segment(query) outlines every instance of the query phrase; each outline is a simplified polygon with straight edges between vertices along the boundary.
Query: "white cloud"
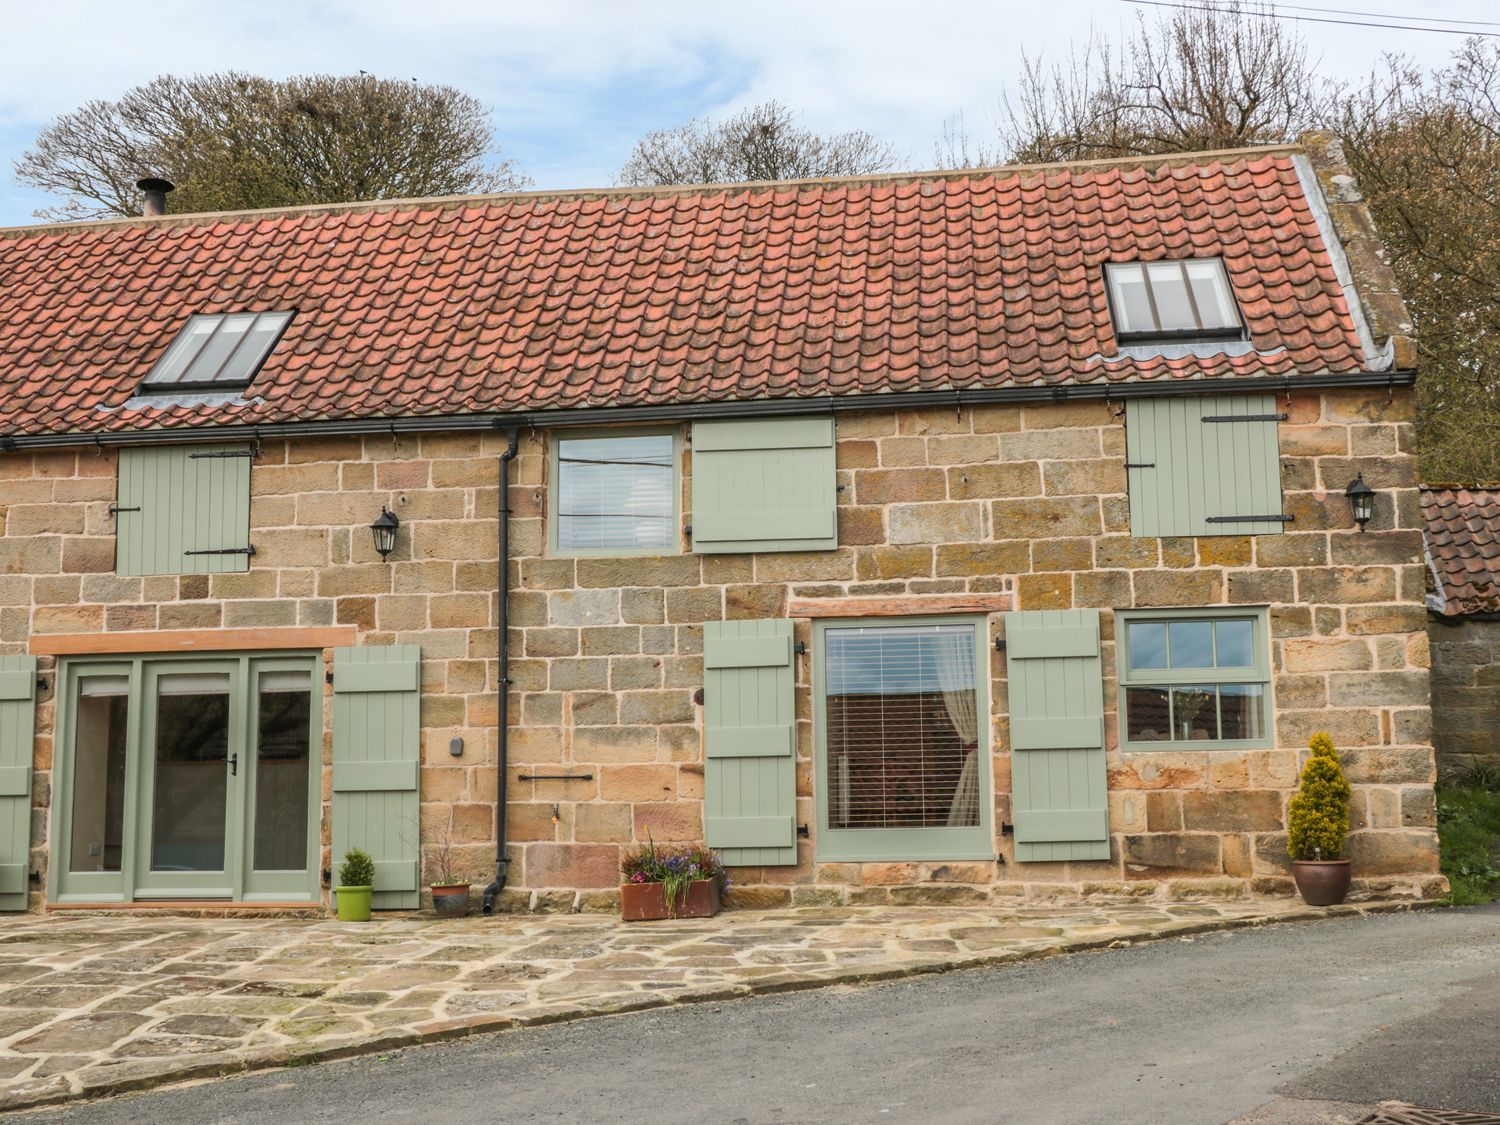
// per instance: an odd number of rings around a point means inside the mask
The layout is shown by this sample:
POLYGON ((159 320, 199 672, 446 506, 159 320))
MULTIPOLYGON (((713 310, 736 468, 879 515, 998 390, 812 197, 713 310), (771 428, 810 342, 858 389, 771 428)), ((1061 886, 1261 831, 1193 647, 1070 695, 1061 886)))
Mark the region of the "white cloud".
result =
MULTIPOLYGON (((273 75, 312 71, 373 73, 452 83, 494 105, 501 140, 544 187, 606 183, 641 131, 775 97, 803 110, 805 123, 820 129, 866 129, 890 140, 916 164, 926 165, 945 118, 962 109, 972 124, 986 121, 1024 50, 1060 54, 1093 27, 1116 34, 1138 10, 1114 0, 771 0, 734 4, 702 0, 563 0, 412 4, 409 0, 324 0, 308 4, 262 0, 161 0, 136 8, 93 0, 62 0, 49 5, 15 4, 3 17, 8 40, 35 48, 11 52, 0 86, 0 155, 8 165, 43 123, 90 98, 110 96, 161 73, 240 69, 273 75)), ((1301 28, 1331 73, 1351 76, 1369 70, 1383 50, 1406 49, 1435 65, 1459 42, 1456 38, 1304 24, 1301 28)), ((1494 10, 1485 0, 1424 4, 1426 15, 1474 19, 1494 10)), ((0 214, 0 221, 22 221, 25 214, 0 214)))

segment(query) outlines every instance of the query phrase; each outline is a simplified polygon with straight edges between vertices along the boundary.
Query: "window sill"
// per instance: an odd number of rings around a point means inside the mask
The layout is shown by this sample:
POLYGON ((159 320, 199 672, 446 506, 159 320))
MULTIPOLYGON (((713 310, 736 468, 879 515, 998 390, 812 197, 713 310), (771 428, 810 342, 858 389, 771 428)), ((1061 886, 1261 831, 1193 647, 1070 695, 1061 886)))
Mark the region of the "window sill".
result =
POLYGON ((680 557, 687 552, 680 550, 674 550, 658 548, 630 549, 626 548, 603 548, 597 549, 558 550, 550 548, 547 557, 556 559, 593 558, 609 559, 614 558, 665 558, 680 557))
POLYGON ((1190 740, 1155 743, 1121 743, 1120 753, 1135 756, 1154 754, 1167 754, 1182 751, 1221 751, 1272 750, 1278 747, 1264 739, 1246 740, 1190 740))

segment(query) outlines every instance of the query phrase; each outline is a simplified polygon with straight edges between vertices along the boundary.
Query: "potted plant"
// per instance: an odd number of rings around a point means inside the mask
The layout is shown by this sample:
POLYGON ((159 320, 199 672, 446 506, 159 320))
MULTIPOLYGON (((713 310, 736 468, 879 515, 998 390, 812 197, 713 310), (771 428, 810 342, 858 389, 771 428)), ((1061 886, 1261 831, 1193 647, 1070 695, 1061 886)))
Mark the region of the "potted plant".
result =
POLYGON ((359 848, 352 848, 346 852, 338 871, 338 884, 335 888, 337 916, 340 921, 369 921, 371 917, 374 874, 374 863, 369 854, 359 848))
POLYGON ((1318 732, 1309 742, 1310 755, 1301 772, 1298 791, 1288 806, 1288 845, 1296 887, 1306 903, 1316 906, 1335 905, 1343 901, 1349 889, 1351 874, 1349 860, 1341 857, 1349 827, 1348 803, 1351 791, 1343 772, 1334 745, 1326 733, 1318 732))
POLYGON ((623 919, 628 921, 686 917, 711 917, 719 912, 727 878, 721 859, 717 854, 700 845, 661 849, 649 841, 626 856, 622 863, 621 910, 623 919))
POLYGON ((443 840, 432 852, 434 881, 429 884, 434 911, 441 917, 463 917, 469 914, 471 882, 458 878, 454 860, 452 841, 452 824, 450 818, 443 840))

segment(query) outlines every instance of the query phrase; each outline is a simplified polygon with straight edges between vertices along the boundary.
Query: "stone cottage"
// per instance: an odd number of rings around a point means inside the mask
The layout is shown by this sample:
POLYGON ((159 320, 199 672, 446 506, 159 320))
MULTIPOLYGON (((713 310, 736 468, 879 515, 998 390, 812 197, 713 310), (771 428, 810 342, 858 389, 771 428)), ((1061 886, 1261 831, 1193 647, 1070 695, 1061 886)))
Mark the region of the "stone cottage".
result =
POLYGON ((1428 600, 1434 734, 1439 769, 1445 774, 1482 766, 1500 770, 1500 487, 1434 485, 1421 488, 1424 542, 1430 573, 1428 600))
POLYGON ((326 902, 330 868, 353 845, 375 855, 378 908, 413 908, 448 860, 495 909, 610 909, 622 851, 643 842, 704 841, 725 853, 740 904, 974 902, 1007 895, 1290 893, 1282 816, 1309 735, 1329 731, 1354 782, 1352 855, 1359 892, 1439 894, 1420 518, 1412 448, 1413 345, 1407 318, 1353 181, 1326 137, 1300 145, 1136 160, 788 183, 433 199, 41 226, 0 232, 0 900, 9 909, 214 901, 276 910, 326 902), (1346 489, 1360 479, 1373 490, 1371 518, 1357 525, 1346 489))

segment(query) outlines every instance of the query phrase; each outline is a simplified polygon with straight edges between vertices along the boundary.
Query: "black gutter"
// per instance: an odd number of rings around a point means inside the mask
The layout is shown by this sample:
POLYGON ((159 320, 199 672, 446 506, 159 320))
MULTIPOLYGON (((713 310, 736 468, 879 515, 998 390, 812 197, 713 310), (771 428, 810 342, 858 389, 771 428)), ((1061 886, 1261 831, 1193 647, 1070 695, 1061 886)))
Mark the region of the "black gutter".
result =
POLYGON ((495 414, 471 414, 272 423, 178 429, 0 435, 0 452, 24 449, 159 443, 448 432, 574 426, 721 417, 824 414, 834 412, 943 407, 952 409, 975 405, 1203 395, 1210 394, 1309 390, 1410 387, 1416 380, 1414 369, 1384 372, 1149 381, 1117 383, 1056 384, 832 396, 769 398, 707 402, 685 402, 633 407, 590 407, 495 414))
POLYGON ((483 915, 493 915, 497 895, 505 889, 508 873, 507 838, 508 768, 508 716, 509 684, 508 669, 509 533, 509 464, 517 454, 519 429, 510 428, 508 438, 508 447, 499 460, 498 540, 498 661, 497 674, 498 708, 497 731, 497 792, 495 822, 496 846, 496 872, 494 881, 483 890, 482 908, 483 915))

